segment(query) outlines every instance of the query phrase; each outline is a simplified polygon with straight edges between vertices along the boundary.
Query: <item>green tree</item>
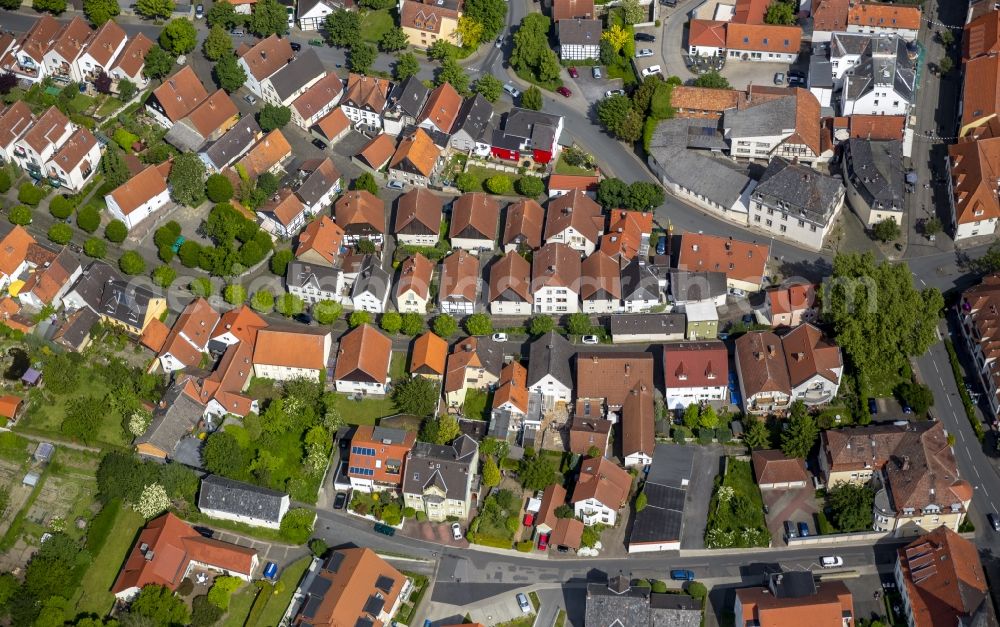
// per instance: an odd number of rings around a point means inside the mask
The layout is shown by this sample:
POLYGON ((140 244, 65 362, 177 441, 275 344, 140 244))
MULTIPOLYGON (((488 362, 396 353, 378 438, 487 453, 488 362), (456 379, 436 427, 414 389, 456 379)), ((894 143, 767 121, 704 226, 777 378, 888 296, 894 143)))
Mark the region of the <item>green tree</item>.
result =
POLYGON ((551 19, 539 13, 530 13, 522 19, 520 26, 513 36, 514 43, 510 59, 510 66, 516 70, 534 72, 545 50, 549 50, 548 36, 551 26, 551 19))
POLYGON ((513 185, 510 178, 503 174, 498 174, 493 176, 492 176, 486 180, 486 187, 490 193, 501 195, 507 195, 512 191, 513 185))
POLYGON ((533 491, 542 490, 558 481, 558 474, 555 468, 548 458, 540 455, 536 455, 529 457, 526 455, 521 461, 519 471, 519 479, 522 485, 525 489, 533 491))
MULTIPOLYGON (((444 445, 449 444, 458 437, 461 433, 457 419, 451 415, 444 414, 436 417, 426 419, 423 423, 419 432, 418 437, 420 441, 428 442, 433 444, 444 445)), ((423 377, 416 377, 417 380, 423 377)))
POLYGON ((710 405, 706 405, 700 409, 698 427, 705 429, 715 429, 719 423, 719 418, 713 407, 710 405))
POLYGON ((624 208, 628 206, 630 197, 629 193, 630 189, 628 184, 621 180, 616 178, 608 178, 601 181, 598 187, 597 196, 597 202, 602 205, 605 209, 624 208))
POLYGON ((762 421, 757 419, 745 418, 744 421, 745 428, 744 437, 744 441, 750 450, 771 449, 771 436, 766 424, 762 421))
POLYGON ((178 257, 185 268, 195 268, 199 266, 199 260, 201 256, 201 247, 197 242, 190 240, 186 240, 180 247, 178 251, 178 257))
POLYGON ((597 104, 597 111, 598 119, 605 128, 612 133, 617 135, 619 130, 633 110, 632 105, 632 101, 626 96, 621 94, 617 94, 603 99, 597 104))
POLYGON ((134 276, 144 273, 146 265, 144 260, 138 252, 130 250, 123 253, 119 260, 118 267, 124 274, 134 276))
POLYGON ((352 185, 352 190, 365 190, 376 196, 378 196, 379 189, 378 184, 375 180, 374 176, 369 172, 364 172, 355 179, 352 185))
POLYGON ((469 93, 469 77, 467 71, 458 64, 457 60, 448 57, 442 64, 435 78, 435 85, 441 85, 445 83, 450 83, 455 90, 460 94, 465 95, 469 93))
MULTIPOLYGON (((210 602, 208 595, 198 595, 192 599, 192 607, 190 623, 192 627, 210 627, 218 622, 225 613, 222 609, 210 602)), ((220 2, 217 4, 228 4, 228 2, 220 2)))
POLYGON ((55 394, 69 394, 74 392, 78 389, 81 363, 83 359, 77 354, 58 354, 50 357, 44 361, 42 372, 48 389, 55 394))
POLYGON ((8 210, 8 220, 13 224, 23 226, 30 224, 32 221, 32 212, 30 208, 24 205, 17 205, 8 210))
POLYGON ((240 578, 233 576, 218 576, 213 580, 213 584, 208 593, 208 601, 217 607, 222 610, 228 610, 230 600, 232 593, 243 583, 240 578))
POLYGON ((819 429, 813 418, 807 411, 802 401, 795 401, 791 408, 791 415, 788 427, 782 434, 782 451, 787 457, 803 458, 807 457, 819 436, 819 429))
POLYGON ((482 478, 483 484, 487 487, 494 487, 498 486, 501 480, 501 474, 496 462, 492 457, 486 457, 483 462, 482 471, 482 478))
MULTIPOLYGON (((175 58, 168 52, 158 45, 153 45, 147 52, 144 60, 143 73, 147 78, 154 79, 160 78, 166 76, 171 70, 175 62, 175 58)), ((138 0, 140 3, 145 1, 152 2, 168 2, 172 5, 171 0, 138 0)))
POLYGON ((523 92, 521 98, 521 106, 526 109, 538 111, 542 109, 543 104, 543 100, 541 92, 536 86, 533 85, 523 92))
MULTIPOLYGON (((950 73, 954 67, 954 63, 949 56, 944 56, 938 61, 937 66, 941 74, 944 75, 950 73)), ((38 0, 35 0, 36 4, 38 0)))
POLYGON ((392 393, 392 399, 395 407, 399 412, 411 414, 418 416, 428 416, 434 413, 438 403, 439 393, 437 384, 429 379, 421 376, 415 376, 397 384, 392 393))
POLYGON ((221 57, 215 65, 213 69, 213 75, 214 79, 220 88, 231 94, 244 85, 247 79, 246 73, 234 55, 226 54, 221 57))
POLYGON ((166 19, 171 15, 174 9, 174 4, 173 0, 137 0, 135 4, 135 9, 138 14, 149 19, 166 19))
POLYGON ((433 332, 441 337, 446 339, 454 334, 457 330, 458 326, 456 320, 450 314, 440 314, 434 318, 432 325, 433 332))
POLYGON ((369 73, 372 65, 377 57, 377 51, 375 47, 363 41, 355 41, 349 46, 348 66, 351 71, 356 73, 365 74, 369 73))
POLYGON ((480 181, 473 173, 467 172, 462 172, 455 179, 455 186, 464 193, 475 191, 482 191, 482 186, 480 181))
POLYGON ((727 79, 720 74, 716 70, 711 70, 695 79, 693 85, 697 87, 720 89, 732 89, 727 79))
POLYGON ((94 205, 88 205, 77 211, 77 226, 88 233, 93 233, 97 231, 100 225, 101 218, 99 210, 94 205))
POLYGON ((127 236, 128 231, 126 225, 121 220, 111 220, 105 227, 105 238, 112 243, 120 243, 124 241, 127 236))
POLYGON ((209 200, 215 203, 224 203, 228 201, 232 198, 234 190, 232 184, 226 176, 217 173, 209 176, 206 181, 206 194, 209 200))
POLYGON ((901 234, 900 228, 897 222, 891 218, 887 218, 877 223, 876 223, 872 230, 873 237, 878 240, 884 243, 890 242, 899 238, 901 234))
POLYGON ((54 224, 48 229, 47 236, 50 241, 60 245, 65 245, 71 241, 73 234, 73 230, 68 224, 60 222, 54 224))
POLYGON ((523 196, 530 198, 536 198, 545 192, 545 185, 542 179, 538 177, 530 175, 524 175, 517 180, 515 186, 518 193, 523 196))
POLYGON ((648 498, 645 493, 646 492, 642 492, 636 497, 635 504, 635 510, 637 513, 642 511, 648 504, 648 498))
POLYGON ((155 284, 161 287, 166 288, 170 286, 177 278, 177 271, 169 265, 162 265, 155 269, 152 274, 152 279, 155 284))
POLYGON ((575 313, 568 316, 566 327, 568 332, 572 335, 585 335, 590 333, 592 328, 591 322, 589 316, 584 313, 575 313))
POLYGON ((401 27, 397 26, 393 26, 383 35, 379 42, 379 49, 384 52, 394 52, 406 49, 409 44, 408 37, 401 27))
POLYGON ((424 322, 422 317, 418 314, 410 312, 402 314, 400 331, 405 335, 413 337, 422 333, 424 329, 424 322))
POLYGON ((361 39, 361 16, 357 11, 341 9, 326 16, 324 24, 327 42, 332 46, 347 47, 361 39))
POLYGON ((49 202, 49 211, 54 217, 60 220, 65 220, 72 214, 75 208, 74 202, 62 195, 57 195, 49 202))
POLYGON ((700 411, 698 405, 694 404, 690 404, 685 410, 683 417, 683 424, 689 429, 696 429, 699 423, 700 411))
POLYGON ((211 279, 204 277, 200 277, 192 280, 189 285, 189 290, 195 295, 204 298, 208 298, 212 296, 215 290, 211 279))
POLYGON ((236 437, 223 429, 210 434, 205 441, 202 454, 206 469, 216 474, 239 480, 243 480, 249 477, 248 467, 251 461, 250 452, 242 447, 236 437))
POLYGON ((286 293, 277 299, 275 308, 278 313, 288 318, 301 314, 305 307, 302 298, 294 294, 286 293))
POLYGON ((89 20, 96 26, 100 26, 114 17, 120 14, 120 8, 118 4, 115 0, 84 0, 83 5, 84 12, 89 20))
POLYGON ((275 252, 270 261, 270 269, 272 273, 278 276, 284 277, 286 273, 288 264, 294 259, 294 255, 291 250, 283 249, 275 252))
POLYGON ((343 306, 339 303, 335 301, 325 299, 315 303, 312 307, 312 315, 319 324, 328 325, 336 321, 341 315, 343 311, 343 306))
POLYGON ((416 56, 410 52, 406 52, 398 55, 393 71, 393 74, 396 80, 401 82, 412 76, 416 75, 420 69, 420 64, 416 56))
POLYGON ((58 15, 62 13, 66 10, 67 6, 66 0, 32 0, 32 8, 40 12, 49 12, 58 15))
POLYGON ((573 508, 567 504, 562 504, 557 507, 554 513, 557 519, 570 519, 575 517, 575 513, 573 508))
POLYGON ((372 323, 372 316, 370 312, 359 310, 352 312, 348 319, 348 324, 351 329, 364 325, 372 323))
POLYGON ((428 59, 443 62, 449 59, 456 59, 458 51, 456 47, 443 39, 437 39, 426 51, 428 59))
POLYGON ((492 318, 488 315, 483 313, 475 313, 466 318, 463 326, 468 334, 474 336, 482 336, 491 335, 493 332, 492 318))
POLYGON ((289 510, 281 521, 280 530, 280 534, 287 542, 295 544, 303 544, 308 540, 312 533, 316 516, 314 512, 307 509, 298 508, 289 510))
POLYGON ((503 90, 503 86, 500 80, 491 74, 484 74, 475 82, 474 91, 491 103, 495 103, 499 98, 503 90))
POLYGON ((104 400, 96 397, 85 397, 72 399, 67 405, 65 416, 59 429, 63 434, 87 443, 95 440, 106 409, 104 400))
POLYGON ((263 313, 269 313, 274 308, 274 297, 272 293, 265 288, 254 293, 250 302, 251 307, 256 311, 263 313))
POLYGON ((768 6, 764 19, 766 24, 791 26, 796 23, 795 7, 791 3, 777 0, 768 6))
POLYGON ((158 585, 150 584, 143 587, 130 605, 129 613, 143 617, 149 620, 150 624, 165 627, 181 627, 188 624, 189 618, 187 607, 184 602, 169 589, 158 585))
POLYGON ((226 286, 223 292, 224 300, 231 305, 236 306, 245 303, 248 295, 246 288, 237 283, 233 283, 226 286))
POLYGON ((86 240, 83 249, 86 256, 98 259, 103 259, 107 253, 107 247, 104 241, 99 238, 93 237, 86 240))
POLYGON ((875 493, 872 487, 866 484, 856 484, 844 482, 838 482, 827 492, 827 504, 830 508, 831 521, 840 532, 848 532, 866 530, 870 527, 872 520, 872 511, 875 493))
POLYGON ((907 381, 898 385, 894 392, 901 402, 909 407, 918 414, 923 414, 933 405, 934 401, 933 393, 927 385, 922 384, 912 381, 907 381))
POLYGON ((645 21, 647 10, 639 4, 638 0, 622 0, 619 6, 621 10, 621 16, 626 25, 633 25, 645 21))
POLYGON ((122 151, 114 144, 109 144, 101 159, 99 168, 104 177, 105 184, 114 187, 118 187, 127 181, 131 176, 125 163, 122 151))
POLYGON ((390 334, 398 333, 402 327, 403 321, 402 315, 396 312, 387 312, 382 314, 379 321, 380 328, 390 334))
POLYGON ((482 26, 482 40, 491 40, 498 36, 505 26, 508 8, 508 4, 503 0, 470 0, 464 3, 464 16, 470 18, 482 26))
POLYGON ((530 318, 528 326, 529 333, 534 336, 540 336, 550 332, 554 329, 555 324, 553 320, 550 316, 543 314, 539 314, 530 318))
POLYGON ((260 111, 258 115, 258 121, 263 131, 268 132, 272 130, 281 128, 288 124, 291 118, 291 112, 288 107, 265 104, 260 111))
POLYGON ((205 57, 211 61, 217 61, 226 55, 231 55, 234 49, 231 36, 221 24, 217 24, 212 26, 202 46, 202 50, 205 57))
POLYGON ((640 211, 650 211, 662 204, 665 200, 665 195, 662 187, 657 184, 644 181, 635 181, 629 185, 628 201, 626 207, 629 209, 640 211))
POLYGON ((124 102, 129 102, 133 97, 137 91, 137 88, 133 82, 127 79, 123 78, 119 80, 117 87, 119 98, 124 102))
POLYGON ((185 18, 176 18, 167 23, 160 35, 159 40, 159 44, 163 49, 176 55, 186 54, 195 48, 197 41, 197 32, 192 22, 185 18))
POLYGON ((281 36, 286 34, 289 28, 287 11, 285 7, 276 0, 259 0, 254 6, 248 25, 251 31, 260 37, 265 38, 271 35, 281 36))
POLYGON ((206 13, 206 21, 209 27, 220 25, 225 29, 231 29, 236 26, 242 24, 244 18, 236 13, 234 5, 228 2, 220 2, 213 3, 206 13))
POLYGON ((168 178, 171 188, 171 197, 177 202, 192 207, 197 207, 204 201, 206 168, 200 158, 194 152, 187 152, 180 155, 175 159, 168 178))

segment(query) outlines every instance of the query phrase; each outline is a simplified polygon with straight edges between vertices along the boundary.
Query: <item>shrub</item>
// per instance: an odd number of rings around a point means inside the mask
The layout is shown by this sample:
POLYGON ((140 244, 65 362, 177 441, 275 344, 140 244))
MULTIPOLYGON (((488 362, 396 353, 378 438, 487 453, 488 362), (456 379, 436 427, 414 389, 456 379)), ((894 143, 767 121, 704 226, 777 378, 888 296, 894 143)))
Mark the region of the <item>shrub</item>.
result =
POLYGON ((136 251, 126 251, 119 260, 119 269, 124 273, 128 275, 137 275, 142 274, 145 270, 145 260, 136 251))
POLYGON ((170 286, 176 279, 177 273, 175 269, 167 265, 163 265, 155 269, 152 274, 152 279, 155 284, 161 287, 166 288, 170 286))
POLYGON ((698 431, 698 439, 699 443, 704 445, 711 444, 714 438, 715 434, 714 429, 700 428, 698 431))
POLYGON ((122 243, 126 238, 128 233, 127 226, 120 220, 113 220, 105 226, 105 238, 114 243, 122 243))
POLYGON ((133 145, 140 140, 139 136, 134 134, 123 128, 118 128, 114 133, 112 139, 125 151, 131 154, 133 145))
POLYGON ((207 595, 199 595, 192 600, 191 627, 209 627, 216 624, 223 615, 224 610, 213 604, 207 595))
POLYGON ((530 553, 533 549, 533 541, 529 539, 517 542, 516 548, 519 552, 530 553))
POLYGON ((190 291, 197 296, 208 298, 213 294, 213 286, 211 280, 205 277, 193 279, 189 285, 190 291))
POLYGON ((201 246, 196 242, 188 240, 181 245, 178 251, 178 257, 185 268, 193 268, 198 267, 201 254, 201 246))
POLYGON ((207 178, 206 185, 206 193, 209 199, 215 203, 221 203, 230 200, 233 196, 233 186, 227 177, 221 174, 212 174, 207 178))
POLYGON ((517 180, 515 186, 517 191, 520 195, 532 198, 536 198, 544 192, 544 183, 541 178, 533 176, 527 175, 517 180))
POLYGON ((667 585, 665 581, 659 580, 651 580, 651 591, 654 593, 662 594, 667 592, 667 585))
POLYGON ((46 195, 46 191, 43 189, 29 182, 24 182, 19 188, 18 201, 22 203, 33 207, 37 206, 46 195))
POLYGON ((0 170, 0 193, 6 193, 12 187, 12 182, 10 174, 5 170, 0 170))
POLYGON ((62 195, 58 195, 50 201, 49 208, 50 213, 57 219, 64 220, 68 218, 72 213, 75 207, 74 203, 62 195))
POLYGON ((294 257, 294 255, 291 250, 284 249, 275 252, 270 261, 270 270, 276 275, 283 277, 286 273, 288 263, 290 263, 294 257))
POLYGON ((707 589, 705 585, 697 581, 692 581, 687 584, 686 590, 688 594, 696 599, 704 599, 707 595, 707 589))
POLYGON ((281 522, 280 529, 280 533, 283 539, 293 544, 304 544, 308 539, 312 532, 315 520, 315 513, 309 510, 299 508, 289 510, 281 522))
POLYGON ((77 213, 77 226, 88 233, 92 233, 96 232, 100 225, 101 217, 98 209, 91 204, 80 209, 77 213))
POLYGON ((509 194, 512 189, 513 185, 510 178, 508 176, 501 174, 490 177, 486 182, 486 187, 491 193, 499 195, 509 194))
POLYGON ((23 226, 32 223, 32 213, 30 208, 24 205, 18 205, 11 208, 8 212, 8 220, 13 224, 23 226))
POLYGON ((214 580, 213 584, 207 595, 209 602, 224 611, 228 609, 230 600, 232 593, 241 585, 242 580, 234 576, 217 576, 214 580))
POLYGON ((106 243, 102 239, 96 238, 89 238, 84 244, 84 252, 89 257, 99 259, 103 259, 107 253, 106 243))
POLYGON ((73 234, 73 230, 69 225, 60 222, 52 225, 47 232, 47 236, 49 240, 57 244, 64 245, 71 241, 73 234))
POLYGON ((193 581, 189 578, 185 578, 181 582, 176 591, 179 596, 187 596, 191 594, 194 589, 194 585, 193 581))
POLYGON ((309 547, 312 553, 317 557, 322 557, 327 551, 329 547, 327 543, 323 539, 319 538, 314 538, 309 541, 309 547))

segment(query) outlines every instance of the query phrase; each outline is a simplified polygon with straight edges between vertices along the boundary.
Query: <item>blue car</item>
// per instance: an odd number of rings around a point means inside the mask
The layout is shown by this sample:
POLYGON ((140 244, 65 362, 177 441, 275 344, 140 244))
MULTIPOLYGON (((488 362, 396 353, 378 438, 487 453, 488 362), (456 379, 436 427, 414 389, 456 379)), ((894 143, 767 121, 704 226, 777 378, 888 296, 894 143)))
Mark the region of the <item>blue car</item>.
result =
POLYGON ((695 575, 692 570, 676 569, 670 571, 670 576, 672 580, 679 581, 695 581, 695 575))
POLYGON ((799 521, 798 524, 799 537, 807 537, 810 535, 808 526, 806 522, 799 521))
POLYGON ((868 406, 869 413, 873 416, 878 414, 878 408, 877 403, 875 398, 869 397, 867 402, 868 406))
POLYGON ((656 254, 661 255, 666 255, 667 240, 667 236, 663 234, 660 238, 657 243, 656 250, 656 254))
POLYGON ((264 579, 275 580, 278 570, 277 565, 273 562, 268 562, 263 572, 264 579))
POLYGON ((729 375, 729 379, 728 386, 730 395, 731 403, 738 406, 742 405, 742 400, 736 378, 736 373, 730 370, 729 375))

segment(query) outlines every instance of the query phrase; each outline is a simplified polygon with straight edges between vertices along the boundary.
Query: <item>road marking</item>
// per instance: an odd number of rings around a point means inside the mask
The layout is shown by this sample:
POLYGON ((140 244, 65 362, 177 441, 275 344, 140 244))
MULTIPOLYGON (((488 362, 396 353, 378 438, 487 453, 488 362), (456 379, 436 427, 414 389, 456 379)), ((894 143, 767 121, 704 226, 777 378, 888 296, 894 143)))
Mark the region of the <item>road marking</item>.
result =
POLYGON ((951 396, 950 395, 946 397, 946 399, 950 407, 952 406, 951 396))
POLYGON ((978 467, 974 466, 973 467, 974 470, 977 477, 978 478, 982 479, 978 470, 978 467))
MULTIPOLYGON (((963 443, 965 442, 963 433, 960 429, 958 432, 958 434, 961 439, 963 443)), ((978 475, 978 471, 977 469, 977 473, 978 475)))
POLYGON ((938 373, 940 376, 940 370, 939 372, 938 366, 936 361, 932 362, 932 363, 937 374, 938 373))

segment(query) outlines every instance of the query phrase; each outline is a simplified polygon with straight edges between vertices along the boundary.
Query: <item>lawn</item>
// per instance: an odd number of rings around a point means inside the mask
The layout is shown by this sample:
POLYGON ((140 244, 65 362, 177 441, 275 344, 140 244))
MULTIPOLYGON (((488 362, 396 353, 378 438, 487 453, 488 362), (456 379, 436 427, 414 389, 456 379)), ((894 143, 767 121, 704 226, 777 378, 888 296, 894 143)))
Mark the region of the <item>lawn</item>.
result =
POLYGON ((724 478, 716 478, 716 484, 709 510, 705 536, 705 544, 707 548, 770 546, 770 539, 763 513, 763 504, 759 488, 753 478, 750 462, 729 458, 724 478))
POLYGON ((336 400, 334 404, 347 424, 360 425, 374 425, 379 418, 398 413, 392 401, 388 397, 380 399, 368 398, 358 401, 352 399, 342 394, 335 394, 336 400))
POLYGON ((93 613, 102 616, 108 612, 114 603, 114 595, 109 591, 132 545, 133 540, 137 532, 145 523, 143 517, 129 508, 123 507, 118 511, 114 525, 108 536, 108 540, 94 558, 90 566, 84 575, 75 602, 68 603, 68 608, 75 608, 71 613, 67 611, 67 619, 77 615, 93 613))
MULTIPOLYGON (((46 390, 39 390, 39 394, 32 394, 31 406, 20 422, 20 426, 27 431, 46 432, 56 434, 61 434, 60 428, 65 417, 67 405, 71 400, 85 396, 105 398, 109 391, 104 379, 91 369, 86 369, 80 376, 80 380, 86 382, 80 389, 70 394, 56 395, 46 390), (42 395, 53 400, 51 404, 42 401, 37 397, 42 395)), ((99 430, 91 443, 100 446, 122 447, 131 444, 122 428, 120 415, 114 411, 109 411, 101 422, 99 430)))
POLYGON ((244 585, 242 589, 232 595, 228 611, 222 622, 222 627, 244 627, 252 605, 260 590, 255 584, 244 585))
POLYGON ((477 420, 488 420, 490 416, 492 405, 493 392, 470 389, 466 394, 463 410, 465 417, 477 420))
POLYGON ((369 11, 363 15, 361 25, 362 39, 377 45, 387 31, 388 32, 395 24, 395 20, 390 9, 382 9, 378 10, 369 11))
POLYGON ((393 383, 399 382, 408 378, 406 370, 407 360, 406 351, 402 352, 393 352, 389 371, 390 379, 393 383))
POLYGON ((519 70, 514 70, 518 77, 543 89, 550 91, 554 91, 563 84, 561 77, 558 77, 552 81, 544 82, 540 81, 533 73, 527 70, 521 69, 519 70))
MULTIPOLYGON (((280 576, 279 580, 283 585, 280 592, 275 593, 268 599, 263 611, 254 625, 267 626, 278 625, 287 608, 298 585, 312 560, 311 556, 306 556, 288 566, 280 576)), ((248 623, 246 627, 255 627, 248 623)))
POLYGON ((555 174, 577 176, 593 176, 596 172, 592 169, 570 165, 565 162, 564 158, 561 155, 557 162, 554 170, 555 174))
MULTIPOLYGON (((521 177, 515 173, 507 172, 496 169, 472 165, 466 168, 466 172, 475 176, 479 181, 480 185, 480 189, 475 191, 482 191, 490 193, 485 187, 485 181, 490 178, 497 175, 503 175, 509 177, 516 188, 517 182, 521 177)), ((512 191, 509 195, 516 195, 516 191, 512 191)), ((534 174, 532 171, 528 174, 534 174)))
POLYGON ((97 111, 96 116, 99 118, 103 118, 114 112, 121 107, 124 103, 116 97, 108 97, 97 111))
POLYGON ((650 115, 659 120, 673 118, 674 112, 671 103, 671 99, 673 86, 665 81, 657 85, 651 100, 650 115))

